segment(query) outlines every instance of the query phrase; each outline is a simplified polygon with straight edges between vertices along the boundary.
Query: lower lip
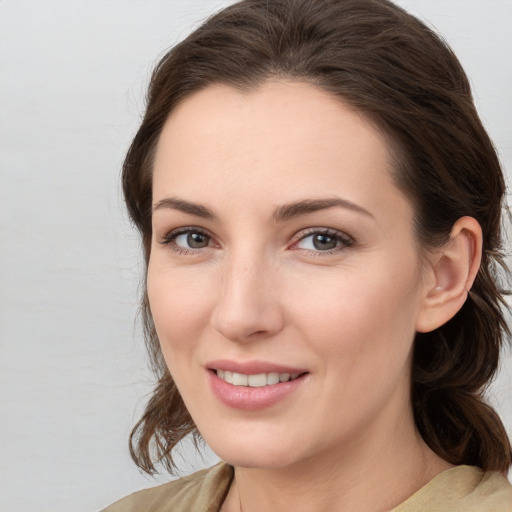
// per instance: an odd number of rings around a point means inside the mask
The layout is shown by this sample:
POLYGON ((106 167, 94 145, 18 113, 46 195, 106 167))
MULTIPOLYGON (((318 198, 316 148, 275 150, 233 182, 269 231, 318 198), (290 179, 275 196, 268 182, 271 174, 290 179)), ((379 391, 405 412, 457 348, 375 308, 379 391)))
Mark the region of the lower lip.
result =
POLYGON ((209 370, 211 387, 214 394, 222 403, 232 408, 250 411, 255 411, 264 409, 272 406, 289 396, 300 387, 303 383, 307 374, 304 374, 291 381, 260 387, 238 386, 230 384, 219 378, 214 371, 209 370))

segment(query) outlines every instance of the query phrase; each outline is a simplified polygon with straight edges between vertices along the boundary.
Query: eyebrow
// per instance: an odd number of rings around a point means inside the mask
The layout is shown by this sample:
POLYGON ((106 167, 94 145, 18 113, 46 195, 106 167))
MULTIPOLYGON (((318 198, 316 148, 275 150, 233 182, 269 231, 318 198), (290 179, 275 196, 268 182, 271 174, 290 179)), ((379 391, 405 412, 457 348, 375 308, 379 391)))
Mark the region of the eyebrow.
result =
POLYGON ((179 211, 206 219, 215 219, 216 217, 212 211, 208 208, 204 206, 181 199, 172 197, 163 199, 156 203, 153 207, 153 212, 160 209, 164 209, 164 208, 177 210, 179 211))
MULTIPOLYGON (((372 218, 375 218, 369 211, 358 205, 348 200, 337 197, 317 199, 307 199, 294 202, 283 205, 274 210, 272 217, 275 222, 283 222, 287 220, 326 209, 337 207, 345 208, 372 218)), ((213 211, 205 206, 174 197, 159 200, 153 207, 153 212, 162 209, 173 209, 202 218, 212 220, 217 219, 213 211)))
POLYGON ((375 218, 369 211, 358 205, 348 200, 337 197, 331 197, 333 198, 315 199, 308 199, 290 203, 279 207, 273 212, 273 219, 277 222, 281 222, 303 215, 335 207, 340 207, 345 208, 372 218, 375 218))

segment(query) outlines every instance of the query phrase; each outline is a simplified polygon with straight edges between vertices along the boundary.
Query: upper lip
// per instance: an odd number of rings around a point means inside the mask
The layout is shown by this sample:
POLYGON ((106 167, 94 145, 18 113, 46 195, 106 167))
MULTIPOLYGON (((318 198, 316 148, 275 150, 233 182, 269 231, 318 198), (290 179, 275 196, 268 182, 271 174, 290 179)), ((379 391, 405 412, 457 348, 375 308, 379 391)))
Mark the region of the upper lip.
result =
POLYGON ((220 370, 249 375, 253 375, 265 373, 280 373, 299 374, 308 372, 304 368, 294 367, 276 363, 257 360, 251 361, 243 361, 223 360, 210 361, 205 365, 208 370, 220 370))

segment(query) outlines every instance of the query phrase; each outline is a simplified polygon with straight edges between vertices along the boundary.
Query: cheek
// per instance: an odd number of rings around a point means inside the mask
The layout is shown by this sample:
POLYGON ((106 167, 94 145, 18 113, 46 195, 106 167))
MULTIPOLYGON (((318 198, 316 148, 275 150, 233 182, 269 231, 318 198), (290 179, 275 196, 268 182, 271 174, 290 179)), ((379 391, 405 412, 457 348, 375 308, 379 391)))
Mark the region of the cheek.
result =
POLYGON ((198 276, 191 272, 178 271, 150 261, 148 269, 147 286, 150 308, 155 326, 164 356, 171 372, 174 365, 174 359, 185 353, 191 353, 197 344, 214 301, 209 292, 211 288, 204 276, 198 276))
POLYGON ((337 282, 329 279, 327 283, 308 282, 307 294, 300 294, 295 290, 295 296, 302 296, 296 305, 294 316, 298 321, 298 333, 308 333, 308 348, 314 351, 318 374, 324 377, 321 384, 322 388, 318 395, 326 397, 322 417, 329 415, 335 424, 356 426, 369 422, 400 388, 404 400, 408 393, 410 374, 411 350, 415 332, 414 328, 418 294, 418 289, 414 284, 415 274, 404 275, 400 282, 392 278, 386 279, 369 273, 353 275, 337 282), (352 422, 347 425, 347 410, 351 413, 352 422))
POLYGON ((388 265, 367 265, 364 272, 353 272, 340 270, 330 275, 326 275, 319 279, 318 275, 296 281, 296 288, 289 290, 290 296, 299 297, 294 303, 294 318, 299 319, 301 331, 310 333, 312 342, 325 354, 325 359, 349 369, 355 364, 364 360, 365 366, 373 364, 381 368, 398 360, 406 359, 414 337, 420 287, 419 276, 415 264, 403 265, 399 269, 388 265))

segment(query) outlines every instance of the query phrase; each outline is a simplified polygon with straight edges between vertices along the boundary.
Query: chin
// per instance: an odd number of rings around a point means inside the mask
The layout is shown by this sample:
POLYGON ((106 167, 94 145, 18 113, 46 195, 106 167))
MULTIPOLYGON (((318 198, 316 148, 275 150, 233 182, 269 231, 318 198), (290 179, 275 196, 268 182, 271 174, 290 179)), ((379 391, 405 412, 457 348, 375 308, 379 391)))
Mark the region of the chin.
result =
POLYGON ((268 469, 278 470, 292 465, 295 460, 287 460, 282 457, 268 451, 263 451, 256 448, 252 450, 248 450, 244 453, 238 453, 231 451, 220 452, 216 454, 223 460, 233 466, 246 468, 261 469, 268 469))
POLYGON ((245 436, 232 435, 227 439, 222 439, 205 437, 205 440, 209 447, 224 461, 234 466, 249 468, 279 469, 293 464, 297 459, 299 455, 297 451, 295 443, 290 443, 290 438, 287 443, 278 438, 269 439, 267 434, 265 440, 254 436, 245 436), (295 444, 295 450, 291 445, 295 444))

